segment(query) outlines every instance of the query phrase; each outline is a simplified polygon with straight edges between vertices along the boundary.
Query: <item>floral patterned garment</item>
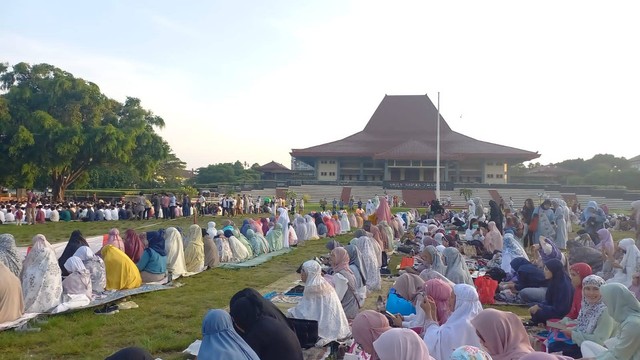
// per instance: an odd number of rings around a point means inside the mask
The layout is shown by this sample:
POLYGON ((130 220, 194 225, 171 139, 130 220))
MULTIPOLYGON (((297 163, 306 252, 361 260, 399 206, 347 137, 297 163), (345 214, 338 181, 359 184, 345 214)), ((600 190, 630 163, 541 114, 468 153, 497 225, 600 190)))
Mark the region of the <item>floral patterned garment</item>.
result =
POLYGON ((476 347, 472 346, 465 345, 457 348, 451 355, 451 360, 490 360, 493 358, 486 352, 476 347))
POLYGON ((37 313, 46 312, 56 307, 61 302, 62 288, 62 283, 61 270, 57 261, 55 251, 43 235, 39 234, 33 238, 33 245, 31 250, 24 260, 21 276, 21 280, 24 299, 25 313, 37 313))

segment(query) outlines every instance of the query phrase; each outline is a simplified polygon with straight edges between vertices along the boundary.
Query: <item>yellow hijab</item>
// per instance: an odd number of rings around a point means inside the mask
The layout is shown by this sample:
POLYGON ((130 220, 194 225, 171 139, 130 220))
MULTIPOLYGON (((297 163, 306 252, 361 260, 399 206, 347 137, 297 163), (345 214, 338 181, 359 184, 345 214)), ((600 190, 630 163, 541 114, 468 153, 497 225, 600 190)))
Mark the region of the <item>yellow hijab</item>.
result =
POLYGON ((139 287, 142 285, 142 281, 140 273, 135 264, 126 254, 126 253, 112 245, 106 245, 101 251, 105 265, 107 282, 106 285, 106 289, 122 290, 123 289, 131 289, 139 287))

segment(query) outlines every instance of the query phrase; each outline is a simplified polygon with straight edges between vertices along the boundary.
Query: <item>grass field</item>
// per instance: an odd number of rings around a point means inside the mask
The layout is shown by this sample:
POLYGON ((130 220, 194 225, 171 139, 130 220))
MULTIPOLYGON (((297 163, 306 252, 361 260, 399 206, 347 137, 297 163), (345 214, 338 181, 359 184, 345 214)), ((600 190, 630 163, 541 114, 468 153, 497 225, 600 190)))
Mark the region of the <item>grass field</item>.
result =
MULTIPOLYGON (((0 359, 102 359, 119 348, 135 345, 146 348, 156 356, 165 359, 186 359, 180 352, 201 335, 201 320, 208 309, 226 307, 231 296, 240 289, 247 287, 262 288, 293 273, 302 262, 326 252, 324 240, 309 241, 289 253, 278 257, 258 267, 239 270, 215 269, 201 273, 192 277, 178 279, 184 286, 174 289, 138 295, 132 299, 139 305, 138 309, 124 310, 114 316, 97 316, 90 310, 86 310, 49 317, 49 322, 40 326, 42 332, 26 333, 7 331, 0 333, 0 359)), ((185 218, 171 221, 135 221, 78 223, 50 223, 39 225, 16 227, 9 225, 1 227, 0 231, 13 233, 21 244, 26 244, 35 233, 42 233, 54 241, 65 241, 73 230, 79 229, 87 236, 103 234, 111 227, 118 227, 122 233, 129 227, 148 230, 171 226, 180 226, 186 229, 194 220, 185 218)), ((219 225, 223 218, 203 217, 197 222, 204 227, 208 221, 215 220, 219 225)), ((526 314, 526 308, 510 307, 500 307, 501 310, 510 310, 522 315, 526 314)), ((384 293, 384 291, 371 294, 367 302, 367 308, 371 308, 377 296, 384 293)), ((631 233, 613 233, 616 240, 631 236, 631 233)), ((392 256, 390 268, 394 269, 399 262, 399 256, 392 256)), ((344 235, 337 238, 343 244, 351 240, 352 235, 344 235)), ((233 218, 237 224, 244 216, 233 218)))

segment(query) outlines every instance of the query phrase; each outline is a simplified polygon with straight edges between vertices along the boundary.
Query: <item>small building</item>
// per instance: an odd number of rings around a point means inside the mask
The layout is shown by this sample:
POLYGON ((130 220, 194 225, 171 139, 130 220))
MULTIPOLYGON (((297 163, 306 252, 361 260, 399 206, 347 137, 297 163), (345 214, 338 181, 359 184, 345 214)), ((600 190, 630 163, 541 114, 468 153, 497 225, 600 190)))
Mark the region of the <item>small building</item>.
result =
MULTIPOLYGON (((314 179, 324 181, 367 181, 432 182, 436 181, 437 147, 437 109, 427 95, 392 96, 386 95, 363 130, 340 140, 303 149, 292 149, 290 154, 297 161, 304 162, 314 169, 314 179)), ((538 153, 478 140, 452 130, 445 120, 440 115, 440 181, 454 183, 508 183, 508 166, 540 157, 538 153)))
POLYGON ((634 168, 638 170, 640 170, 640 155, 634 157, 630 159, 629 158, 630 166, 630 167, 634 168))
POLYGON ((274 161, 268 163, 254 169, 261 173, 261 180, 270 180, 279 181, 288 180, 292 178, 293 172, 289 169, 283 165, 274 161))

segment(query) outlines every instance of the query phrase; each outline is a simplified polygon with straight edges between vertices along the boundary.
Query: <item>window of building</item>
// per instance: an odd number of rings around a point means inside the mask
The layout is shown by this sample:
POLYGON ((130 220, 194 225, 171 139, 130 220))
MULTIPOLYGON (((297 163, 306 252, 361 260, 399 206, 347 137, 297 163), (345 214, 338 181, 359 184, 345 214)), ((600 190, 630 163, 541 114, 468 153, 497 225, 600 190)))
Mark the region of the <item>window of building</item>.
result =
POLYGON ((498 174, 497 173, 496 178, 502 179, 503 178, 503 174, 498 174))
POLYGON ((487 174, 487 178, 494 178, 494 174, 487 174))
POLYGON ((337 162, 335 160, 331 160, 330 159, 329 164, 334 164, 337 162))
POLYGON ((327 176, 327 172, 321 172, 320 175, 323 176, 327 176))
POLYGON ((329 172, 329 176, 334 176, 337 174, 334 172, 329 172))
POLYGON ((325 160, 321 160, 320 162, 321 164, 325 164, 328 162, 325 160))

